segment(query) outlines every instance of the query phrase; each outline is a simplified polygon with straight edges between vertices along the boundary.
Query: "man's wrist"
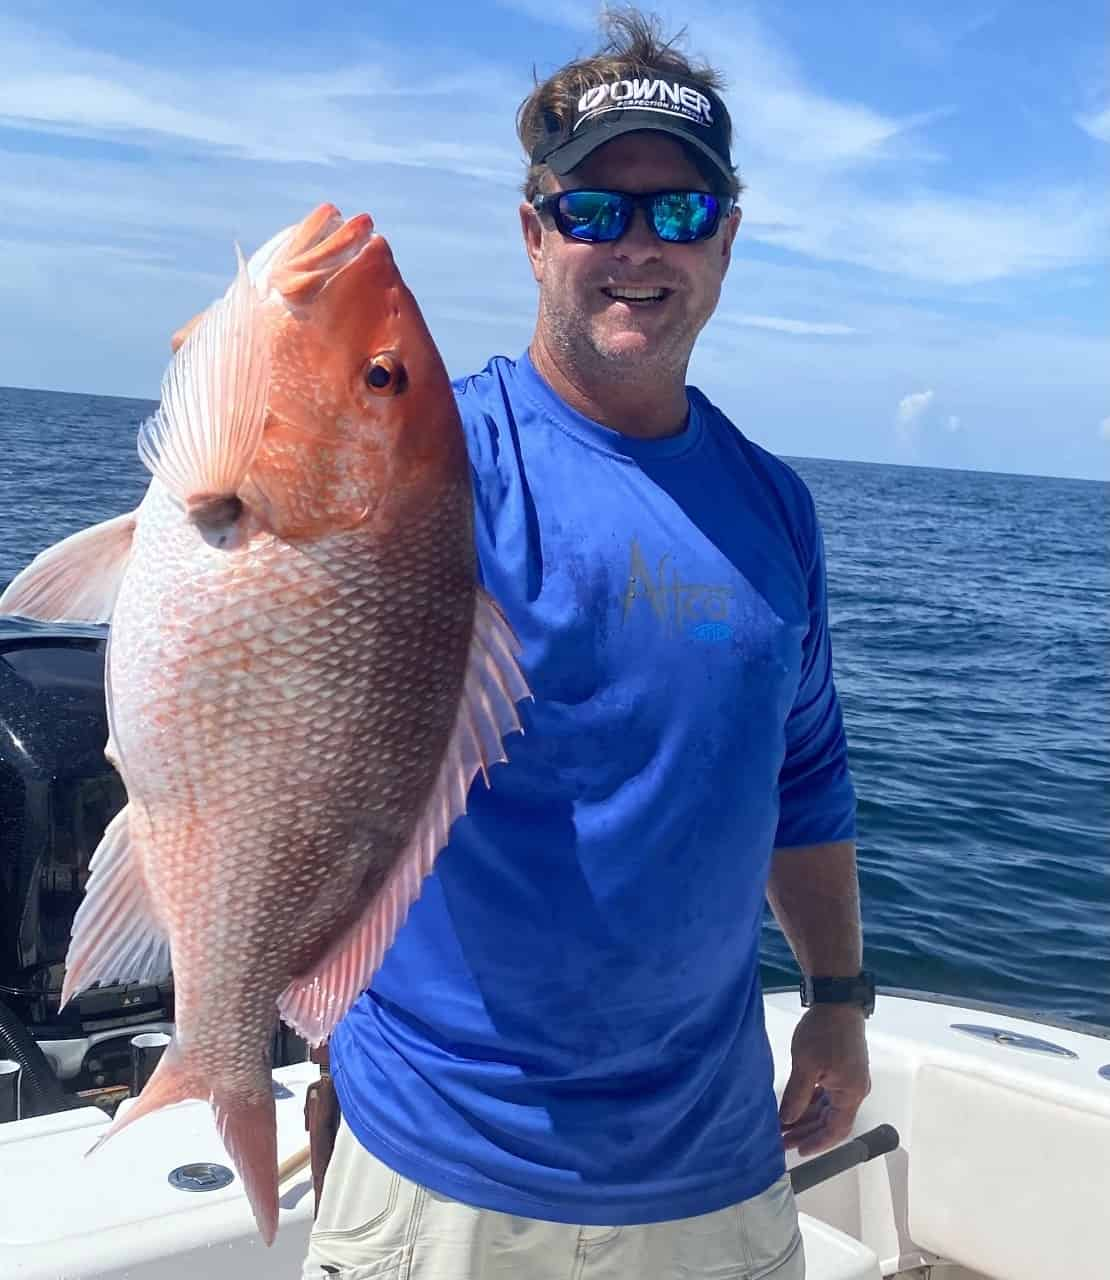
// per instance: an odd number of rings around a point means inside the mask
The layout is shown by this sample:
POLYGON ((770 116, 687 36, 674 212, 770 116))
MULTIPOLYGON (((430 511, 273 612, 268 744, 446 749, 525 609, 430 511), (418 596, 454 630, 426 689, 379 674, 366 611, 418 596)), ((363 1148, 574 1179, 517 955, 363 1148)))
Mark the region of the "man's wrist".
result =
POLYGON ((818 975, 803 975, 799 987, 802 1006, 807 1008, 821 1006, 858 1008, 866 1018, 873 1012, 875 1003, 875 986, 872 974, 864 970, 850 977, 818 975))

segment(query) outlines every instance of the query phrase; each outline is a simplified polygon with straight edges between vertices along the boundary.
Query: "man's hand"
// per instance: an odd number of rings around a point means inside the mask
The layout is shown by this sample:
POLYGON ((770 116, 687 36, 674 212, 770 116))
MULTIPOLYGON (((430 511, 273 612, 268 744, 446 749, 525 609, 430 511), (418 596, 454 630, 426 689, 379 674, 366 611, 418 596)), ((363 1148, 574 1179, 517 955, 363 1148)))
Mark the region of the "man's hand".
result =
POLYGON ((870 1090, 869 1062, 864 1030, 865 1019, 861 1010, 851 1005, 818 1005, 808 1008, 797 1025, 791 1044, 792 1070, 782 1098, 779 1114, 785 1148, 797 1148, 800 1156, 814 1155, 845 1140, 849 1136, 857 1111, 870 1090))

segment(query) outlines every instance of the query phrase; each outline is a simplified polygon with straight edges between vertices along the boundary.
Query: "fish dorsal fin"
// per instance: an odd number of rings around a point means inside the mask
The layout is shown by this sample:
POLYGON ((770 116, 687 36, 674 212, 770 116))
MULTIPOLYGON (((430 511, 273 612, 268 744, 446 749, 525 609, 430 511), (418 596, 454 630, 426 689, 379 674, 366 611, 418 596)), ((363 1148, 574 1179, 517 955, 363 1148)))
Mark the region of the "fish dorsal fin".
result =
POLYGON ((465 811, 467 792, 477 772, 488 780, 488 768, 506 759, 501 736, 522 729, 515 704, 530 694, 515 657, 519 649, 507 621, 491 598, 479 588, 463 692, 449 744, 424 811, 405 850, 363 915, 332 945, 313 969, 290 983, 277 1002, 282 1019, 313 1044, 326 1039, 377 970, 446 841, 453 821, 465 811))
POLYGON ((129 558, 136 521, 136 512, 130 512, 77 532, 40 553, 12 582, 0 597, 0 614, 18 615, 45 622, 64 621, 106 622, 110 619, 129 558))
POLYGON ((238 276, 226 295, 204 313, 173 358, 162 381, 160 408, 140 429, 138 447, 141 459, 183 506, 236 494, 244 480, 262 439, 270 375, 270 356, 264 308, 240 254, 238 276))
POLYGON ((93 984, 117 981, 152 981, 170 973, 170 945, 150 903, 145 878, 134 853, 130 829, 130 808, 128 804, 112 819, 90 862, 90 876, 85 895, 75 915, 62 994, 62 1006, 73 996, 93 984))

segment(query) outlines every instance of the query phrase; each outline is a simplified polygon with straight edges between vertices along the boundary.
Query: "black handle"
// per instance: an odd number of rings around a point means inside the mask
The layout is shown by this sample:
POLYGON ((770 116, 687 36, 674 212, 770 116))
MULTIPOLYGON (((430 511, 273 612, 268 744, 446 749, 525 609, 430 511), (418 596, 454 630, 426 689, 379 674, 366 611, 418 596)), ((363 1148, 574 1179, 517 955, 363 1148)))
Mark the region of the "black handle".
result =
POLYGON ((900 1139, 897 1130, 889 1124, 883 1124, 829 1151, 789 1170, 793 1193, 798 1194, 850 1168, 896 1149, 899 1145, 900 1139))

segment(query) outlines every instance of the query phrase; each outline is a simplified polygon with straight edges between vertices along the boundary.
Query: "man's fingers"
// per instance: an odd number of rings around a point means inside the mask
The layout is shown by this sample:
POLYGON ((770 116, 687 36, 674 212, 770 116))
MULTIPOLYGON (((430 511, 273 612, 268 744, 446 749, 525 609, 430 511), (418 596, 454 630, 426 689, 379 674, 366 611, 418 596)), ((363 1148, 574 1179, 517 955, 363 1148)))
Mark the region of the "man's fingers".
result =
POLYGON ((799 1140, 796 1144, 799 1155, 804 1157, 817 1154, 840 1144, 850 1136, 852 1125, 852 1118, 837 1112, 834 1108, 830 1108, 821 1122, 804 1135, 799 1135, 799 1140))
POLYGON ((824 1112, 830 1104, 828 1097, 819 1085, 814 1092, 810 1101, 800 1115, 790 1122, 781 1124, 783 1130, 799 1128, 813 1123, 821 1118, 824 1112))
POLYGON ((805 1125, 795 1125, 783 1130, 782 1137, 784 1148, 788 1150, 801 1147, 816 1136, 824 1133, 825 1127, 823 1121, 816 1121, 805 1125))
POLYGON ((818 1117, 809 1123, 796 1125, 783 1132, 784 1147, 798 1149, 800 1155, 809 1156, 838 1145, 850 1137, 859 1105, 859 1101, 853 1101, 851 1105, 841 1108, 829 1102, 822 1110, 818 1117))
POLYGON ((810 1105, 815 1102, 816 1078, 811 1072, 798 1070, 797 1066, 792 1073, 784 1090, 779 1110, 780 1125, 786 1126, 798 1123, 810 1105))
POLYGON ((839 1139, 827 1133, 820 1131, 815 1135, 797 1143, 796 1148, 800 1157, 805 1158, 817 1155, 839 1144, 839 1139))

